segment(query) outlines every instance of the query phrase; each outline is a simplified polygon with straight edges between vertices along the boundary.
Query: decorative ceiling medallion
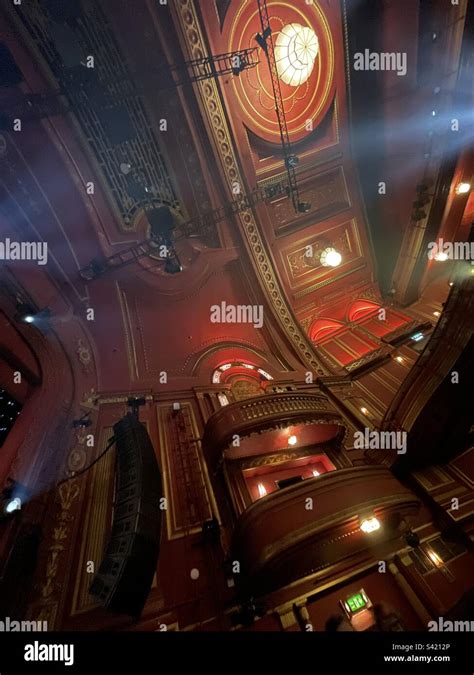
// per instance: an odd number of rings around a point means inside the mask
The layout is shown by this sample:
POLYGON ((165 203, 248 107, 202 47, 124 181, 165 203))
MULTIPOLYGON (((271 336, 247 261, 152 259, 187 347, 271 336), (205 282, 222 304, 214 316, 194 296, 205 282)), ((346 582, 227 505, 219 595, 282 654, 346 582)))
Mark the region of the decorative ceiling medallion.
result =
MULTIPOLYGON (((296 8, 295 3, 276 0, 268 2, 269 17, 288 129, 291 140, 295 142, 310 134, 321 122, 328 110, 334 96, 334 52, 330 30, 327 20, 317 3, 296 8)), ((267 60, 264 53, 260 49, 260 62, 258 66, 242 73, 231 81, 240 105, 243 120, 248 129, 264 140, 274 143, 280 143, 279 127, 276 116, 274 98, 267 60)), ((242 0, 234 15, 229 14, 224 25, 224 35, 228 35, 228 52, 256 46, 255 36, 261 29, 257 4, 252 0, 242 0)))

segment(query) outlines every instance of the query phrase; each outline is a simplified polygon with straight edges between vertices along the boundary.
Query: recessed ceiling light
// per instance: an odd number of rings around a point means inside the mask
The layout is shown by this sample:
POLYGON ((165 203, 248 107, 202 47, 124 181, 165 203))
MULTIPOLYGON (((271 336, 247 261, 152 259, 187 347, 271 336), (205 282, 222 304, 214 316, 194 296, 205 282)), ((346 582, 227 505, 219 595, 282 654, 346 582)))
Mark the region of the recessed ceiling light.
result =
POLYGON ((288 439, 288 444, 291 445, 295 445, 297 443, 297 439, 296 435, 291 435, 288 439))
POLYGON ((440 312, 438 311, 434 311, 433 314, 435 317, 439 317, 440 316, 440 312))
POLYGON ((368 415, 369 413, 368 409, 366 407, 362 407, 360 408, 361 412, 365 415, 368 415))

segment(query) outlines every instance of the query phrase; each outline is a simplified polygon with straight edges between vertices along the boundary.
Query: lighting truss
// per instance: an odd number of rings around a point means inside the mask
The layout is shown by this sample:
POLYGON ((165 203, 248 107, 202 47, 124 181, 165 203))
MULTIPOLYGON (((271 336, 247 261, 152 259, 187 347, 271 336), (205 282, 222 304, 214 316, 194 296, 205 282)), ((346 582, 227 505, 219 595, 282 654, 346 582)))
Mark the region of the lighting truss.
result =
POLYGON ((238 76, 242 71, 256 67, 260 61, 257 48, 250 48, 224 54, 212 55, 204 58, 187 61, 169 66, 168 70, 171 76, 172 80, 168 85, 163 78, 162 85, 158 85, 159 90, 161 88, 177 87, 191 82, 195 82, 231 74, 238 76))
MULTIPOLYGON (((214 225, 230 216, 235 215, 272 198, 285 194, 289 195, 289 188, 286 181, 283 181, 263 188, 259 188, 215 209, 206 212, 184 222, 176 227, 176 234, 173 238, 173 243, 183 238, 199 237, 208 235, 214 225)), ((122 268, 137 261, 142 258, 156 253, 164 243, 159 237, 151 237, 130 248, 119 252, 111 256, 94 260, 79 272, 80 276, 87 281, 91 281, 100 277, 108 272, 122 268)), ((177 257, 172 246, 170 249, 173 256, 177 257)))
POLYGON ((266 0, 257 0, 261 23, 262 33, 256 36, 257 41, 264 51, 267 58, 271 79, 275 103, 275 110, 279 127, 280 135, 288 181, 289 191, 295 211, 298 212, 309 210, 309 206, 300 201, 295 167, 299 160, 292 151, 287 125, 283 101, 274 50, 274 46, 272 36, 266 0))
MULTIPOLYGON (((128 80, 108 80, 107 85, 133 84, 127 93, 117 92, 113 94, 102 91, 103 99, 98 107, 106 107, 118 101, 151 92, 175 88, 194 82, 230 75, 239 76, 241 72, 256 67, 260 61, 257 48, 250 48, 172 64, 163 64, 144 77, 145 86, 140 87, 128 80)), ((59 90, 25 94, 15 98, 3 105, 3 110, 0 114, 0 130, 11 130, 13 119, 19 118, 23 121, 36 120, 58 115, 63 115, 79 106, 87 106, 87 78, 78 84, 78 73, 74 72, 64 78, 63 85, 59 90), (77 96, 66 86, 70 78, 77 89, 77 96), (86 100, 81 96, 81 92, 86 95, 86 100)), ((89 71, 84 67, 84 75, 89 71)), ((92 96, 91 105, 95 105, 92 96)))

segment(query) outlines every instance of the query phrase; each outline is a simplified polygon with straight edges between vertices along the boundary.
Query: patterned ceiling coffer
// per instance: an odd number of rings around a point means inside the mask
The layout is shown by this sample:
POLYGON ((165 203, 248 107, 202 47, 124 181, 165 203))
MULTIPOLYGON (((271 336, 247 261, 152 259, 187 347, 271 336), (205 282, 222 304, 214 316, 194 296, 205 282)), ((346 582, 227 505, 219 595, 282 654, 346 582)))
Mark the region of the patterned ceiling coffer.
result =
MULTIPOLYGON (((301 357, 317 375, 330 374, 328 368, 316 354, 291 311, 283 294, 267 253, 263 238, 252 211, 248 210, 238 215, 248 248, 252 254, 256 269, 260 277, 261 283, 277 316, 301 357)), ((219 155, 224 176, 230 192, 235 181, 245 186, 238 164, 231 135, 227 123, 216 82, 208 81, 196 83, 201 95, 210 126, 219 155)), ((207 54, 207 50, 194 4, 191 0, 180 0, 171 9, 177 13, 177 18, 181 27, 190 58, 200 58, 207 54)))
MULTIPOLYGON (((328 110, 334 96, 334 52, 330 30, 326 18, 316 2, 297 8, 294 2, 277 0, 269 5, 269 15, 278 67, 288 129, 292 143, 309 135, 321 122, 328 110)), ((262 59, 257 68, 247 71, 232 81, 241 107, 245 126, 260 138, 273 143, 279 143, 280 137, 270 77, 266 59, 262 59)), ((237 7, 231 24, 228 19, 224 25, 224 33, 228 35, 228 52, 255 46, 255 36, 261 29, 257 3, 253 0, 243 0, 237 7)))
POLYGON ((300 214, 295 217, 295 211, 288 199, 277 198, 270 203, 274 210, 273 218, 275 225, 275 232, 277 236, 285 236, 308 226, 330 218, 351 207, 351 202, 342 166, 312 177, 299 179, 299 189, 301 199, 314 205, 313 209, 307 214, 300 214))
POLYGON ((295 297, 299 297, 320 287, 326 282, 335 282, 349 272, 354 272, 363 262, 363 251, 359 233, 355 219, 347 221, 325 229, 318 229, 318 233, 282 247, 281 254, 291 289, 300 293, 295 293, 295 297), (322 265, 320 258, 323 250, 328 247, 333 247, 342 254, 342 264, 338 267, 336 272, 322 265), (305 293, 300 290, 304 289, 305 293))
POLYGON ((42 6, 41 0, 31 0, 15 8, 24 28, 43 57, 69 100, 109 189, 124 228, 132 230, 134 218, 145 205, 152 203, 163 203, 180 212, 180 205, 174 183, 159 147, 158 140, 143 103, 134 86, 132 77, 109 24, 98 2, 88 3, 79 20, 72 25, 55 21, 42 6), (83 65, 91 55, 94 59, 94 67, 87 68, 83 65))

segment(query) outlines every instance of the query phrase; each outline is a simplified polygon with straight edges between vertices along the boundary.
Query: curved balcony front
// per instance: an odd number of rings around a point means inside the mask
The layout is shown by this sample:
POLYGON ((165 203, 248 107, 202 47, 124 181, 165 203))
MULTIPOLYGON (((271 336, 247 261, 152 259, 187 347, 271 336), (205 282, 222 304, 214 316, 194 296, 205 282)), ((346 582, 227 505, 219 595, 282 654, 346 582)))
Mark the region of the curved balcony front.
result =
POLYGON ((343 420, 340 414, 334 409, 329 401, 323 395, 296 392, 271 394, 255 397, 227 405, 212 415, 207 422, 203 438, 203 447, 209 461, 213 464, 219 460, 222 452, 231 442, 235 435, 243 436, 273 428, 298 424, 330 424, 343 427, 343 420))
POLYGON ((386 559, 377 557, 401 547, 399 526, 403 519, 417 514, 421 504, 413 494, 399 482, 387 468, 378 466, 364 466, 337 470, 302 482, 269 495, 255 502, 239 517, 232 542, 232 559, 240 562, 240 574, 242 589, 247 592, 260 594, 277 589, 346 558, 363 553, 375 556, 373 560, 386 559), (367 534, 360 529, 361 520, 374 516, 379 521, 380 529, 367 534))

